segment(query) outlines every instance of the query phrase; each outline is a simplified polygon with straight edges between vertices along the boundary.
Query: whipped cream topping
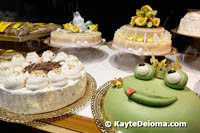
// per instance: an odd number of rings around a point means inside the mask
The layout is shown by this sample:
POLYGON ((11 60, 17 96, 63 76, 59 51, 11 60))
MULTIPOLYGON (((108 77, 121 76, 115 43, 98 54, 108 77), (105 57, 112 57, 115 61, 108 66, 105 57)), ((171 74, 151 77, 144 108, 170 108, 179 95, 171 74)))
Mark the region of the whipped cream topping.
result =
POLYGON ((6 77, 12 73, 12 68, 10 67, 0 67, 0 83, 4 83, 5 77, 6 77))
POLYGON ((30 63, 31 64, 36 63, 40 63, 41 61, 41 59, 36 52, 30 52, 32 53, 28 53, 26 57, 26 62, 30 63))
POLYGON ((48 88, 48 81, 47 76, 44 72, 40 70, 35 70, 37 71, 34 71, 28 75, 26 84, 26 88, 30 90, 34 91, 46 88, 47 86, 48 88))
POLYGON ((68 56, 69 55, 65 54, 65 52, 59 52, 56 56, 53 61, 56 62, 64 61, 67 57, 68 59, 68 56))
POLYGON ((81 66, 79 65, 80 66, 72 64, 66 64, 68 63, 64 64, 63 64, 61 68, 63 73, 65 74, 68 79, 70 79, 74 80, 78 79, 82 76, 82 72, 80 71, 83 71, 81 66))
POLYGON ((53 60, 55 56, 55 54, 49 50, 45 51, 42 55, 42 61, 44 62, 48 62, 53 60))
POLYGON ((18 54, 14 56, 13 56, 11 60, 11 63, 14 65, 20 65, 24 63, 25 63, 26 60, 25 59, 23 55, 19 54, 18 54))
POLYGON ((63 73, 62 72, 61 68, 57 68, 53 70, 48 73, 48 78, 50 82, 50 85, 54 87, 64 88, 68 83, 68 81, 66 75, 63 73))
POLYGON ((70 86, 77 83, 83 79, 86 75, 83 65, 78 59, 77 57, 72 55, 68 55, 63 52, 58 53, 55 57, 54 52, 48 51, 47 51, 43 53, 42 57, 38 57, 37 53, 33 52, 27 54, 26 59, 21 55, 19 55, 15 57, 13 57, 11 62, 6 62, 0 63, 0 84, 6 89, 11 91, 15 90, 19 90, 33 91, 42 90, 46 88, 64 88, 68 86, 70 86), (36 69, 32 71, 28 71, 24 68, 26 68, 32 65, 34 66, 38 66, 39 68, 46 67, 44 68, 49 67, 48 68, 52 65, 51 63, 57 63, 61 65, 59 67, 55 67, 49 71, 47 73, 45 70, 41 69, 36 69), (49 63, 50 66, 44 66, 45 63, 49 63), (48 61, 49 62, 44 62, 44 61, 48 61), (18 64, 19 65, 15 65, 13 64, 18 64))
POLYGON ((12 67, 12 71, 15 72, 23 72, 24 68, 22 65, 17 65, 19 66, 12 67))
POLYGON ((68 55, 66 59, 65 57, 65 62, 78 61, 80 60, 75 56, 73 55, 68 55))
POLYGON ((14 72, 9 75, 8 76, 4 81, 4 86, 6 89, 13 90, 24 88, 25 84, 26 77, 25 76, 22 72, 14 72))
POLYGON ((0 70, 2 68, 11 67, 12 66, 11 62, 5 61, 6 62, 1 62, 0 65, 0 70))

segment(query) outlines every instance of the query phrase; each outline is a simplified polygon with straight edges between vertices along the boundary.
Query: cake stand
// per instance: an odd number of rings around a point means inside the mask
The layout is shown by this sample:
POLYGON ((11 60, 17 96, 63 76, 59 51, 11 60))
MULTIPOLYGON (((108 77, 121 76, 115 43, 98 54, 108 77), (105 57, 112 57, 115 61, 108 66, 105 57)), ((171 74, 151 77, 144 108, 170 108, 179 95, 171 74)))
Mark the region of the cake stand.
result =
MULTIPOLYGON (((113 67, 114 67, 121 70, 132 73, 134 67, 138 64, 146 62, 150 63, 150 60, 152 55, 143 55, 142 53, 133 51, 133 50, 126 49, 117 47, 113 47, 112 42, 109 42, 109 45, 111 49, 117 50, 117 53, 111 57, 109 61, 113 67)), ((177 52, 178 51, 174 48, 172 48, 171 52, 168 53, 163 55, 155 55, 155 56, 159 61, 165 58, 167 57, 165 56, 170 56, 176 54, 177 52)), ((171 61, 172 60, 167 60, 167 63, 170 63, 171 61)))
POLYGON ((77 56, 82 63, 86 64, 100 62, 107 58, 108 57, 108 53, 103 50, 99 49, 99 47, 105 45, 106 43, 105 39, 102 39, 102 41, 96 45, 92 46, 84 46, 84 47, 81 45, 69 45, 61 47, 53 45, 50 43, 50 39, 46 39, 45 42, 47 44, 50 46, 59 48, 58 52, 61 52, 62 51, 66 53, 66 54, 73 55, 77 56))
POLYGON ((87 74, 87 83, 85 95, 81 98, 75 102, 70 105, 67 106, 57 110, 50 112, 43 113, 39 114, 30 114, 26 115, 13 113, 6 110, 2 108, 0 108, 0 120, 8 122, 25 124, 26 125, 31 126, 35 124, 36 123, 41 123, 42 125, 42 120, 45 119, 46 119, 50 120, 54 118, 63 116, 68 115, 72 113, 77 113, 75 112, 79 111, 86 106, 89 102, 91 98, 94 94, 96 90, 96 82, 94 78, 91 75, 87 74))

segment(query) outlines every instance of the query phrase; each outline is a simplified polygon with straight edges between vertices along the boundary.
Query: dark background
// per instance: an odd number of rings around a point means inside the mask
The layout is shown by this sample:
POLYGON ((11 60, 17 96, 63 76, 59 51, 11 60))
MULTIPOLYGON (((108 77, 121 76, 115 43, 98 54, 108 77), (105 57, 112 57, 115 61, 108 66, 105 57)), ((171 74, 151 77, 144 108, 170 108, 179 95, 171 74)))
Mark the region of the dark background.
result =
POLYGON ((105 1, 101 0, 85 1, 87 0, 33 0, 35 1, 29 0, 1 0, 0 7, 0 11, 4 12, 8 11, 16 13, 16 16, 12 18, 6 17, 1 17, 0 19, 7 20, 23 21, 42 22, 52 22, 56 23, 61 24, 71 21, 73 17, 72 12, 79 11, 86 21, 91 19, 95 23, 99 23, 99 29, 103 32, 103 36, 108 40, 111 40, 116 29, 125 24, 129 23, 131 16, 134 16, 137 8, 139 8, 143 5, 148 4, 152 6, 152 8, 158 10, 158 15, 161 19, 161 26, 163 26, 169 30, 173 28, 177 27, 180 20, 184 15, 188 9, 198 9, 199 5, 197 1, 169 0, 134 0, 128 1, 124 0, 117 0, 113 1, 109 0, 105 1))

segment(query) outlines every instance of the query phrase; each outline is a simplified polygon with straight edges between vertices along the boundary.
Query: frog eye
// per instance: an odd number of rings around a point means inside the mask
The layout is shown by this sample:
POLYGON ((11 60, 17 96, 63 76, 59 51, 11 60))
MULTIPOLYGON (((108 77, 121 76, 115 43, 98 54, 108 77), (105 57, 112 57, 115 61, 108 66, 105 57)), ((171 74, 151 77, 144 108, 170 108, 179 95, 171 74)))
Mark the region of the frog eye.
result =
POLYGON ((174 70, 170 70, 167 75, 167 77, 166 77, 168 82, 172 84, 174 84, 178 83, 181 79, 181 75, 177 72, 174 70))
POLYGON ((138 79, 145 80, 149 80, 153 78, 155 71, 153 67, 149 64, 145 63, 141 64, 137 65, 137 66, 134 71, 135 73, 135 77, 138 79))
POLYGON ((149 73, 150 70, 148 66, 144 64, 140 64, 138 65, 137 74, 141 75, 145 75, 149 73))
POLYGON ((164 79, 165 83, 165 85, 172 88, 182 90, 180 89, 184 89, 187 83, 188 77, 183 71, 179 70, 172 70, 168 71, 165 75, 164 79))

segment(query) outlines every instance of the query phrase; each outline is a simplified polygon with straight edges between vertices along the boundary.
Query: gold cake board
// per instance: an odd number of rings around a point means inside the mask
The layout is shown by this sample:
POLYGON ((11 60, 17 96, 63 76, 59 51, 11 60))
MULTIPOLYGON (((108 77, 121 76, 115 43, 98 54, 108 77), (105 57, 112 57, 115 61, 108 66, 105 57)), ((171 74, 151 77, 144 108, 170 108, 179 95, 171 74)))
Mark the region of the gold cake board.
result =
POLYGON ((104 111, 103 105, 104 103, 104 98, 108 90, 112 85, 112 81, 113 80, 109 81, 104 84, 96 91, 95 95, 92 96, 91 106, 93 117, 94 115, 94 120, 95 120, 98 127, 101 131, 101 132, 106 133, 116 133, 117 129, 112 126, 113 127, 109 127, 111 128, 105 126, 105 122, 109 120, 106 115, 104 111))

